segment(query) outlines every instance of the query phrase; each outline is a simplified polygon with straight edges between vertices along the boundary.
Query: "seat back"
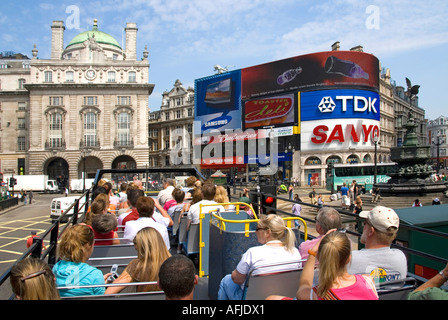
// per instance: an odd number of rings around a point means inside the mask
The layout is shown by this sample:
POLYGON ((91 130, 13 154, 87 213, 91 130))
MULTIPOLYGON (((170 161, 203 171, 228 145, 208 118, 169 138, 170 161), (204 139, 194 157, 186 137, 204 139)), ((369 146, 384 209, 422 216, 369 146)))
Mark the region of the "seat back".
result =
POLYGON ((180 224, 179 222, 179 218, 181 213, 181 209, 174 211, 173 223, 172 230, 173 235, 176 236, 177 233, 179 229, 180 224))
POLYGON ((117 245, 95 246, 94 250, 91 256, 86 262, 88 264, 95 267, 104 269, 114 264, 118 264, 120 266, 125 266, 133 259, 137 258, 137 252, 133 244, 117 245))
POLYGON ((407 300, 408 295, 418 287, 418 283, 416 279, 411 277, 408 277, 403 279, 392 281, 388 281, 380 284, 379 288, 377 288, 377 292, 379 296, 379 300, 407 300))
MULTIPOLYGON (((67 297, 61 297, 62 300, 165 300, 165 295, 163 291, 150 291, 148 292, 130 292, 132 293, 123 292, 114 294, 92 295, 73 296, 67 297)), ((140 285, 157 284, 156 280, 151 282, 140 282, 128 283, 114 284, 94 285, 76 286, 72 288, 85 288, 98 287, 125 286, 128 288, 140 285)), ((56 289, 68 289, 72 287, 59 287, 56 289)))
POLYGON ((191 224, 188 232, 187 243, 186 247, 185 247, 187 256, 188 255, 195 254, 199 253, 199 224, 191 224))
MULTIPOLYGON (((295 297, 298 289, 299 280, 303 269, 302 268, 265 274, 261 274, 253 275, 257 271, 262 271, 263 268, 268 266, 264 266, 253 270, 247 275, 243 293, 243 300, 263 300, 270 295, 278 295, 292 298, 295 297)), ((288 264, 278 264, 277 267, 288 267, 296 264, 286 263, 288 264)))

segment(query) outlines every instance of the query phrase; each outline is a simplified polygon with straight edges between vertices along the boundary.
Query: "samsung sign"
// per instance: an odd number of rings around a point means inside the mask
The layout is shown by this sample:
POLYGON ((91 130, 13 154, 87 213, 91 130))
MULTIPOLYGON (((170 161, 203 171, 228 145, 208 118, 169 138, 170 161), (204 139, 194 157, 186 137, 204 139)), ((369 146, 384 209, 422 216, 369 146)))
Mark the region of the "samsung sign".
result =
POLYGON ((326 119, 363 119, 380 120, 380 98, 378 93, 366 90, 349 90, 339 89, 337 90, 323 90, 308 92, 301 92, 300 99, 301 121, 319 120, 326 119))

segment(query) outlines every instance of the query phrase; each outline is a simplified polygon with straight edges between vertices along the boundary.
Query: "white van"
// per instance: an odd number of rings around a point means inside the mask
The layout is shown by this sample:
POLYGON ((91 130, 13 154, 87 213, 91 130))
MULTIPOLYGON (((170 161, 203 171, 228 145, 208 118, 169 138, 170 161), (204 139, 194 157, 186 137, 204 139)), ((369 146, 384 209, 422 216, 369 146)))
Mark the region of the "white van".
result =
MULTIPOLYGON (((50 207, 50 218, 53 219, 58 219, 79 197, 80 196, 72 196, 68 197, 61 197, 52 199, 52 201, 50 207)), ((73 213, 73 206, 63 220, 60 221, 63 222, 67 222, 69 217, 74 214, 73 213)), ((81 205, 85 203, 85 197, 82 197, 79 203, 80 212, 84 212, 84 206, 81 210, 81 205)), ((78 213, 78 217, 82 216, 78 213)))

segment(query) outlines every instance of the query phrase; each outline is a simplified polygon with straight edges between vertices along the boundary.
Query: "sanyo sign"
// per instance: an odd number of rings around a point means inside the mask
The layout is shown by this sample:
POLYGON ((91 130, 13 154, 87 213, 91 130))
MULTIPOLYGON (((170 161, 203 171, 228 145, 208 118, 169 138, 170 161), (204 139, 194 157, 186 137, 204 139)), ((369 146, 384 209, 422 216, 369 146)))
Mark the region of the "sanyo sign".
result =
POLYGON ((338 90, 323 90, 308 92, 302 92, 300 99, 301 121, 306 121, 328 119, 338 119, 357 118, 379 120, 380 116, 380 103, 379 94, 373 91, 363 90, 350 90, 340 89, 338 90))

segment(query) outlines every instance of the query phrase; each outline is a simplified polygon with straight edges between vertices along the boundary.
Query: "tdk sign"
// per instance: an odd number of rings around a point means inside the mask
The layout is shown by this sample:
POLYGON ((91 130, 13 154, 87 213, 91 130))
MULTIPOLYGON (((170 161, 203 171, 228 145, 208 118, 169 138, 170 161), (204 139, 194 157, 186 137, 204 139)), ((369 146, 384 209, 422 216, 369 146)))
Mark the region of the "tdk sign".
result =
POLYGON ((308 92, 302 92, 300 100, 301 110, 301 121, 329 119, 336 119, 355 118, 380 120, 380 101, 379 94, 373 91, 361 90, 342 90, 323 90, 308 92))

